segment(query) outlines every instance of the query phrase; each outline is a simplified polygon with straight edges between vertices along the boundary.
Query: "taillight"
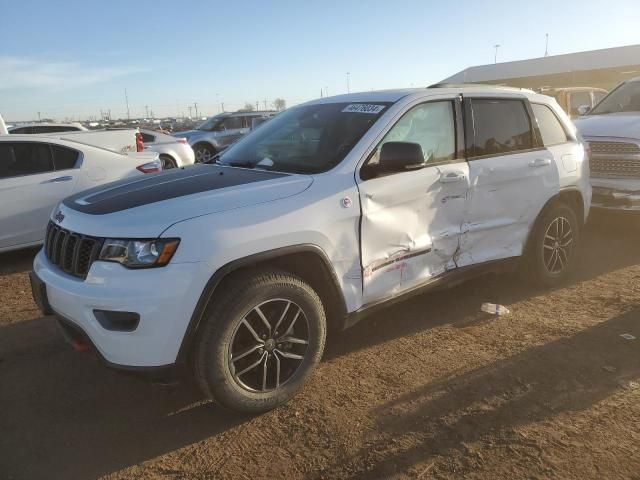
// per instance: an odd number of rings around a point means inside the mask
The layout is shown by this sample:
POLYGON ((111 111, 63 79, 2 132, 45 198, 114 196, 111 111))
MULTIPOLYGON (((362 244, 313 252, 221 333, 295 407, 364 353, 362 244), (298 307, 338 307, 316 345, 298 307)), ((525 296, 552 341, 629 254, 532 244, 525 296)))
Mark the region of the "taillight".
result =
POLYGON ((186 138, 177 138, 177 142, 181 144, 188 144, 188 142, 186 138))
POLYGON ((136 151, 139 152, 145 151, 144 150, 144 144, 142 134, 139 132, 137 132, 136 135, 136 151))
POLYGON ((154 173, 158 173, 162 171, 162 166, 160 161, 158 160, 154 160, 156 161, 149 162, 139 166, 135 168, 145 174, 154 173))

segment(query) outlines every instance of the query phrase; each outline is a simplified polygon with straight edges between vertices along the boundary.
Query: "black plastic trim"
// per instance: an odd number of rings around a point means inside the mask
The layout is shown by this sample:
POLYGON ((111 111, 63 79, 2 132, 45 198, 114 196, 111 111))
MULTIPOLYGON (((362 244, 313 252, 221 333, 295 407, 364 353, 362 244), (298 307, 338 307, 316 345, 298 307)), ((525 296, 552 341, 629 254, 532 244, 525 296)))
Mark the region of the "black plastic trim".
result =
POLYGON ((140 321, 140 315, 135 312, 115 311, 94 309, 93 313, 96 319, 103 328, 109 331, 132 332, 136 330, 140 321))
POLYGON ((208 281, 199 299, 186 330, 176 359, 176 363, 184 363, 193 344, 199 326, 206 308, 216 289, 225 277, 238 269, 269 260, 280 258, 299 253, 312 253, 317 255, 323 263, 330 274, 338 297, 337 301, 339 306, 338 312, 339 318, 344 318, 347 313, 346 301, 337 276, 327 255, 319 246, 312 244, 301 244, 292 246, 284 247, 262 252, 232 261, 217 270, 208 281))

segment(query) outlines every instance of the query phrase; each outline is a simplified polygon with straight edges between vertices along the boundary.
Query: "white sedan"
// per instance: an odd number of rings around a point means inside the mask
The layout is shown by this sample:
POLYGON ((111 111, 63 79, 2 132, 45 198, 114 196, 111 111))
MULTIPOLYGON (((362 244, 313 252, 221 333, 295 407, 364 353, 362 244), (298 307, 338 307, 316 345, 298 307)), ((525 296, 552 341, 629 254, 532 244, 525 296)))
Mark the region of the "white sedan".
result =
POLYGON ((162 163, 163 169, 177 168, 193 165, 195 160, 195 155, 193 150, 186 138, 178 138, 156 131, 145 129, 140 129, 145 151, 151 151, 158 152, 162 163))
POLYGON ((12 134, 0 136, 0 252, 39 245, 43 242, 47 223, 53 208, 64 198, 74 193, 115 180, 161 171, 161 166, 157 154, 143 153, 132 153, 124 154, 72 140, 68 137, 56 137, 12 134))

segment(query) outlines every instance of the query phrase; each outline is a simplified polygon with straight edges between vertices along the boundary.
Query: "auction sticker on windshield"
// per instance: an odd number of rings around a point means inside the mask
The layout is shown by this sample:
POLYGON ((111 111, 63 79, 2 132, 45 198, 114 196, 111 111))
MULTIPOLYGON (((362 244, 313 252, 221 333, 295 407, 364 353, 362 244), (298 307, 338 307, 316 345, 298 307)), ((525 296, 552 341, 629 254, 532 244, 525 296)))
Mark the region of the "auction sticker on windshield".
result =
POLYGON ((365 104, 350 104, 342 110, 342 112, 353 113, 360 113, 377 114, 382 111, 385 107, 385 105, 365 104))

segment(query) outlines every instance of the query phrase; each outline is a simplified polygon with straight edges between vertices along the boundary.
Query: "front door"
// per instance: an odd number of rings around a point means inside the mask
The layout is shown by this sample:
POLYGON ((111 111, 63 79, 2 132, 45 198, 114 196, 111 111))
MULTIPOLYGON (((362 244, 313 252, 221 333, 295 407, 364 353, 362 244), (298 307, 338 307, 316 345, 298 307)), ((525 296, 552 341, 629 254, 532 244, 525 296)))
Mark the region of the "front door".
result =
POLYGON ((364 304, 395 295, 421 284, 455 266, 454 259, 457 250, 468 185, 468 167, 464 159, 459 158, 456 140, 456 111, 454 99, 419 104, 409 109, 388 132, 369 158, 361 172, 374 172, 381 146, 387 141, 403 141, 421 144, 427 164, 426 168, 387 175, 370 174, 374 178, 360 179, 358 184, 362 209, 361 236, 361 252, 363 275, 363 300, 364 304))
POLYGON ((559 174, 551 152, 542 146, 531 118, 528 100, 520 98, 466 98, 465 105, 467 156, 469 163, 470 189, 461 239, 458 267, 517 256, 522 253, 530 228, 545 204, 559 190, 559 174))

